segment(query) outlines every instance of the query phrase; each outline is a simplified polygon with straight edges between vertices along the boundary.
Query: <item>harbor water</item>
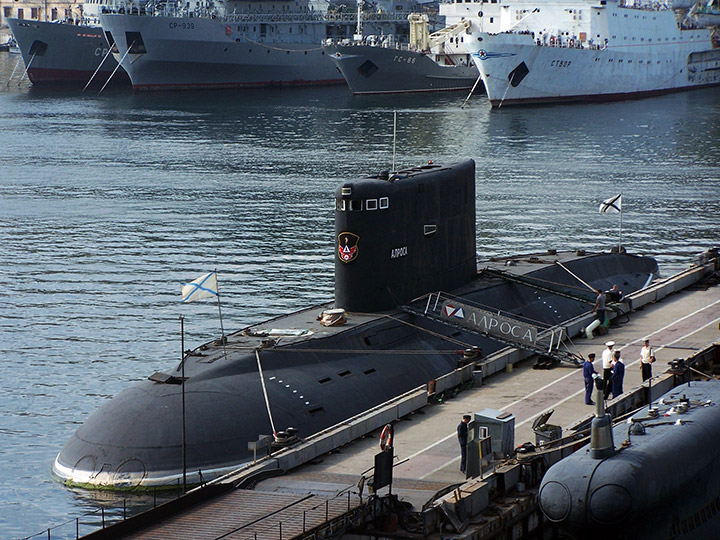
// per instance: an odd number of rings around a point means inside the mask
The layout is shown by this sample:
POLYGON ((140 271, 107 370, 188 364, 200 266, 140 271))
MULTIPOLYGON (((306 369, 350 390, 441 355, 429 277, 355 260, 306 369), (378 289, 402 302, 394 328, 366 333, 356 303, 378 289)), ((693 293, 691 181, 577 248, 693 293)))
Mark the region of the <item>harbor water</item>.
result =
POLYGON ((665 275, 689 265, 693 256, 720 242, 720 89, 699 90, 638 101, 597 104, 492 110, 485 96, 477 95, 461 110, 464 94, 353 97, 346 88, 134 94, 126 88, 101 93, 33 88, 17 74, 6 86, 19 56, 0 52, 0 269, 3 283, 0 310, 0 538, 48 537, 73 538, 101 525, 101 506, 108 520, 153 504, 154 497, 70 490, 51 477, 52 462, 66 440, 93 411, 130 384, 178 363, 181 350, 179 316, 185 317, 185 345, 192 348, 220 335, 217 305, 211 301, 180 305, 180 285, 217 267, 225 330, 234 330, 266 318, 333 299, 333 191, 342 181, 396 167, 474 158, 477 166, 477 250, 480 261, 492 256, 560 249, 609 250, 621 240, 628 251, 656 256, 665 275), (622 192, 622 230, 617 214, 599 214, 600 202, 622 192), (393 145, 393 111, 397 111, 397 137, 393 145))

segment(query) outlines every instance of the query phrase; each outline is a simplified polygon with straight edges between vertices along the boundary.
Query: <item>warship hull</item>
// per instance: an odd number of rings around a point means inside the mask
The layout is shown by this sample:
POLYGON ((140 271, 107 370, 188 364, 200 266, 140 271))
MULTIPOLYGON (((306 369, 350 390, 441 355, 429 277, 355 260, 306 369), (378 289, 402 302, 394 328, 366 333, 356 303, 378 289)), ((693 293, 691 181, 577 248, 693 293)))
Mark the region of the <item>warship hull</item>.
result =
MULTIPOLYGON (((103 85, 117 67, 117 62, 111 55, 105 60, 109 47, 100 27, 86 26, 15 19, 7 19, 8 24, 19 46, 29 79, 33 84, 78 85, 86 85, 98 69, 95 81, 103 85)), ((118 69, 112 79, 113 84, 129 84, 129 78, 122 69, 118 69)))
POLYGON ((549 326, 588 312, 595 296, 555 262, 559 262, 594 287, 606 289, 620 282, 626 294, 644 287, 658 270, 653 258, 618 253, 586 254, 569 253, 517 258, 492 264, 554 284, 553 293, 495 277, 478 276, 475 258, 475 164, 470 160, 449 166, 434 165, 346 183, 336 191, 335 301, 264 322, 227 335, 227 343, 211 342, 186 353, 183 363, 133 385, 103 405, 79 427, 55 459, 53 474, 68 484, 99 488, 137 488, 176 484, 183 475, 183 454, 186 460, 187 481, 193 483, 228 472, 254 459, 247 443, 294 428, 303 439, 457 369, 463 360, 463 348, 479 347, 487 355, 506 345, 470 329, 423 316, 424 300, 412 300, 429 291, 449 291, 463 302, 549 326), (332 307, 346 309, 346 324, 339 326, 322 326, 318 314, 332 307), (413 311, 402 307, 417 304, 413 311))
MULTIPOLYGON (((158 17, 122 14, 104 14, 100 16, 103 29, 111 35, 118 48, 117 56, 128 73, 135 90, 238 88, 289 86, 336 85, 344 84, 344 79, 320 45, 330 32, 340 31, 330 23, 319 21, 310 21, 303 25, 293 22, 268 24, 262 23, 237 24, 210 18, 158 17), (274 34, 249 34, 254 28, 278 26, 274 34), (297 33, 302 25, 303 34, 297 33)), ((398 31, 398 24, 377 23, 377 32, 398 31)), ((373 27, 372 23, 366 23, 370 31, 373 27)))
POLYGON ((332 44, 324 46, 324 50, 343 76, 353 94, 411 93, 468 90, 476 83, 479 75, 471 60, 460 65, 453 57, 440 55, 439 62, 434 61, 429 54, 406 50, 377 46, 332 44))

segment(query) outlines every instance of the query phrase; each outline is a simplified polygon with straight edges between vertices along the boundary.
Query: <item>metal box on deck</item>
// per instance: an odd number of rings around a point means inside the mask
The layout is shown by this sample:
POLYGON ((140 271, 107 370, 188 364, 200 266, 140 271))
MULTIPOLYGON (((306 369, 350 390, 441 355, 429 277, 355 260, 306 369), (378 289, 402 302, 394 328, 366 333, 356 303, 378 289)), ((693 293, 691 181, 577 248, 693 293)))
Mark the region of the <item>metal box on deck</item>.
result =
POLYGON ((514 451, 514 441, 515 417, 510 413, 487 408, 474 414, 474 421, 477 426, 486 428, 491 439, 493 452, 503 457, 510 456, 514 451))

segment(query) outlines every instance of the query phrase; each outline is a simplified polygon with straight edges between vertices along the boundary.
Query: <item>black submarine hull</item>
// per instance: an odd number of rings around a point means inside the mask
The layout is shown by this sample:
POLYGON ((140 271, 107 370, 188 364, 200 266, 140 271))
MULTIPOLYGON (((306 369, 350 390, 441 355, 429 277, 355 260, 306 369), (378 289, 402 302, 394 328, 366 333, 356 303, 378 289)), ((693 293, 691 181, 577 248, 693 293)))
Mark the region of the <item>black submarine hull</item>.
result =
MULTIPOLYGON (((226 348, 209 342, 185 357, 185 417, 187 478, 190 484, 222 474, 254 459, 248 443, 292 426, 300 437, 307 437, 454 370, 462 358, 460 348, 478 346, 487 355, 505 346, 499 342, 396 308, 423 293, 445 289, 473 304, 534 320, 539 324, 554 325, 587 312, 595 297, 586 289, 584 301, 494 278, 478 277, 475 260, 474 163, 469 160, 448 166, 431 165, 345 183, 336 194, 336 286, 334 306, 348 309, 347 324, 339 327, 322 327, 316 315, 334 304, 316 306, 229 334, 226 348), (267 407, 259 372, 260 364, 267 392, 267 407)), ((85 487, 123 489, 176 484, 182 477, 182 390, 180 365, 173 370, 129 387, 92 414, 69 439, 54 461, 53 474, 66 483, 85 487)), ((578 296, 578 281, 554 262, 558 260, 593 287, 606 289, 616 283, 627 293, 641 289, 657 271, 655 259, 619 253, 585 255, 563 254, 515 258, 528 266, 527 274, 553 284, 557 291, 578 296)))
POLYGON ((649 419, 646 407, 633 416, 634 421, 643 425, 642 434, 628 434, 628 423, 614 427, 616 453, 603 459, 593 459, 590 450, 580 450, 551 467, 543 478, 539 491, 539 503, 547 518, 573 538, 592 540, 603 538, 642 540, 705 540, 720 537, 720 451, 717 444, 720 433, 720 382, 712 380, 683 385, 675 388, 653 404, 658 410, 658 417, 649 419), (684 413, 680 407, 684 397, 689 401, 689 409, 684 413))

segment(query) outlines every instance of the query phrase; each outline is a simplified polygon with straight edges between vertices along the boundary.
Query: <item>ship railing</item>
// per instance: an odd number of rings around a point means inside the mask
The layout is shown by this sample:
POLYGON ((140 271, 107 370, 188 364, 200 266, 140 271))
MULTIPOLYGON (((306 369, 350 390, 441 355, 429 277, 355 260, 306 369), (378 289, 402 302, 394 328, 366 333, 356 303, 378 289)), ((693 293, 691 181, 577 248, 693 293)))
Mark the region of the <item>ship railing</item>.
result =
MULTIPOLYGON (((357 22, 357 12, 349 12, 319 11, 312 10, 293 12, 240 12, 234 11, 229 13, 221 9, 200 7, 191 9, 165 3, 129 1, 121 0, 114 2, 103 8, 103 12, 152 16, 175 17, 210 18, 232 23, 253 22, 263 23, 270 22, 343 22, 353 24, 357 22)), ((411 12, 406 11, 363 12, 363 22, 389 22, 406 23, 411 12)))
MULTIPOLYGON (((345 13, 323 12, 313 11, 309 12, 283 13, 231 13, 224 16, 222 20, 229 22, 265 22, 269 21, 288 22, 345 22, 354 24, 357 20, 357 15, 353 13, 345 13)), ((378 13, 372 12, 363 14, 363 22, 394 22, 403 23, 407 21, 408 12, 378 13)))
POLYGON ((633 9, 647 11, 660 11, 672 9, 671 5, 667 2, 651 1, 619 0, 618 6, 627 9, 633 9))
POLYGON ((392 41, 383 39, 377 40, 371 39, 379 36, 364 36, 362 40, 356 41, 349 38, 342 38, 338 39, 328 38, 322 42, 324 45, 331 46, 335 45, 340 46, 367 46, 404 51, 412 51, 417 50, 413 47, 411 47, 409 43, 392 40, 392 41))

